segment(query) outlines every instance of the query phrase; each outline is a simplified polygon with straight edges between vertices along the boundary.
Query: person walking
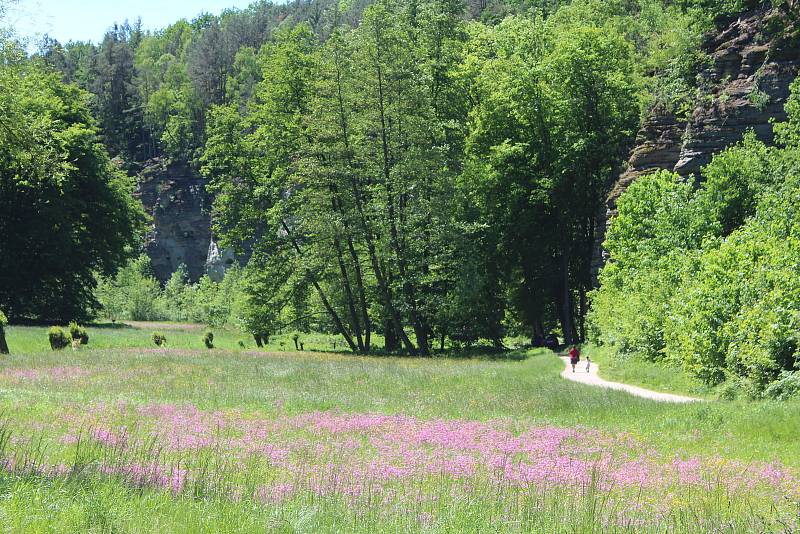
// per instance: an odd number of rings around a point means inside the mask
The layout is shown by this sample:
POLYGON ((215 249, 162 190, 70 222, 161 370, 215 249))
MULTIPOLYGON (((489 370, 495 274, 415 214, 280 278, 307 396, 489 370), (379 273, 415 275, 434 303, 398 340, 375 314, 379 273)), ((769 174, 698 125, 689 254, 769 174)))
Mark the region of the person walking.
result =
POLYGON ((577 347, 573 345, 569 351, 569 355, 570 361, 572 368, 572 372, 575 372, 576 365, 580 362, 580 352, 577 347))

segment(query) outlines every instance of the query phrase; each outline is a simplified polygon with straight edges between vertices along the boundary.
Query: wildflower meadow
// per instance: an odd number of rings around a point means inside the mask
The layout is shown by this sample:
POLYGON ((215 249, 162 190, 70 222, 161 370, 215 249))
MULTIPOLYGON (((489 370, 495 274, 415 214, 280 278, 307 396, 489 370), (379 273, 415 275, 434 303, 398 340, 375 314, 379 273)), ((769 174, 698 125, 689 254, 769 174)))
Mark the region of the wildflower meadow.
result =
MULTIPOLYGON (((520 350, 498 356, 424 359, 352 356, 335 353, 217 349, 195 348, 130 347, 137 335, 146 340, 148 332, 134 328, 126 333, 120 348, 14 352, 0 363, 3 417, 0 427, 0 523, 7 532, 704 532, 793 532, 800 527, 800 482, 797 405, 714 401, 684 405, 665 404, 565 381, 558 376, 563 364, 547 350, 520 350)), ((10 336, 34 335, 35 327, 13 327, 10 336)))

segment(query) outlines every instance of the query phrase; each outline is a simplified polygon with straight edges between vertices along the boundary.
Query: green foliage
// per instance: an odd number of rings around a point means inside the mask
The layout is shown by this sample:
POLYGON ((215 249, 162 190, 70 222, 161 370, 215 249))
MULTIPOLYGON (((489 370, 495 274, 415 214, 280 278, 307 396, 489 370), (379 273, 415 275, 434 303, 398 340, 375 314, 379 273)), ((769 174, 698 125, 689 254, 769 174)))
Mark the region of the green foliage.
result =
MULTIPOLYGON (((37 58, 88 92, 70 95, 90 102, 108 149, 132 174, 152 157, 203 172, 214 200, 215 233, 227 249, 253 251, 250 267, 229 272, 221 283, 204 277, 192 284, 180 267, 162 290, 142 257, 116 272, 123 262, 98 266, 74 284, 51 285, 43 295, 97 297, 110 318, 189 321, 214 325, 236 324, 254 336, 286 329, 338 332, 352 351, 369 352, 374 334, 382 334, 387 350, 429 355, 436 339, 443 350, 447 340, 470 344, 486 338, 498 347, 507 331, 539 337, 557 327, 569 342, 584 338, 596 220, 610 182, 633 137, 639 116, 652 110, 683 115, 693 106, 703 55, 699 43, 712 18, 748 7, 737 1, 591 0, 486 2, 371 0, 364 2, 274 5, 267 3, 181 21, 155 32, 142 32, 141 23, 114 25, 99 44, 44 42, 37 58)), ((709 168, 706 200, 694 202, 727 235, 754 213, 768 151, 757 152, 752 138, 727 162, 721 157, 709 168), (740 161, 738 180, 725 179, 740 161)), ((630 320, 640 305, 654 308, 621 342, 643 346, 651 359, 662 357, 663 323, 654 309, 669 298, 655 276, 639 278, 641 301, 629 300, 630 320)), ((678 260, 689 270, 692 254, 678 260)))
POLYGON ((98 285, 98 298, 107 317, 113 320, 122 318, 141 321, 162 319, 164 315, 161 309, 159 297, 161 293, 160 285, 153 275, 149 258, 145 255, 141 255, 119 270, 113 278, 103 279, 98 285))
POLYGON ((124 319, 142 321, 168 320, 178 322, 192 322, 205 324, 216 327, 239 322, 237 303, 241 293, 241 269, 235 266, 227 270, 223 281, 215 282, 205 275, 195 284, 189 283, 187 270, 184 265, 179 266, 162 289, 153 275, 149 257, 142 255, 118 271, 114 278, 100 278, 96 294, 105 316, 111 320, 124 319))
POLYGON ((747 219, 755 214, 757 202, 763 192, 773 189, 783 178, 774 162, 778 156, 775 151, 756 139, 755 132, 748 132, 743 141, 715 156, 712 162, 703 169, 704 185, 699 201, 707 212, 706 217, 720 224, 722 234, 726 235, 742 225, 747 219))
POLYGON ((74 341, 79 341, 82 346, 88 344, 89 338, 86 328, 79 325, 74 321, 69 324, 69 328, 70 338, 74 341))
POLYGON ((55 326, 51 326, 47 333, 50 346, 52 351, 61 350, 70 345, 70 339, 62 328, 55 326))
MULTIPOLYGON (((618 200, 619 214, 612 223, 605 245, 612 259, 601 274, 601 288, 593 294, 592 331, 597 341, 647 359, 666 359, 711 385, 728 379, 749 397, 764 395, 772 383, 797 367, 800 308, 800 213, 795 199, 800 198, 800 152, 790 144, 784 149, 768 148, 750 133, 742 142, 717 155, 703 171, 704 180, 697 189, 666 172, 641 178, 618 200)), ((789 123, 775 127, 786 137, 800 117, 790 113, 789 123)))
POLYGON ((8 320, 5 314, 1 311, 0 312, 0 327, 4 327, 8 325, 8 320))
POLYGON ((110 163, 87 106, 88 94, 73 86, 66 85, 39 63, 26 59, 16 47, 0 43, 0 162, 0 236, 3 252, 0 256, 0 287, 14 289, 0 292, 0 304, 10 318, 36 318, 44 320, 65 320, 90 317, 98 306, 93 296, 96 272, 110 274, 125 262, 132 247, 139 241, 145 217, 142 206, 132 198, 133 182, 110 163))
POLYGON ((586 236, 603 199, 598 195, 616 163, 616 155, 629 140, 637 123, 638 109, 632 75, 631 48, 619 33, 590 26, 530 24, 527 20, 507 19, 489 34, 496 47, 484 60, 485 49, 478 46, 470 64, 476 65, 474 90, 479 103, 470 114, 472 128, 467 141, 468 169, 465 178, 465 193, 478 204, 477 219, 486 221, 497 251, 488 251, 486 264, 498 262, 513 273, 511 291, 526 324, 533 326, 544 322, 547 302, 552 301, 566 338, 571 342, 582 334, 575 331, 573 315, 575 293, 582 296, 591 284, 586 236))
POLYGON ((778 379, 772 383, 765 389, 764 396, 770 398, 783 401, 788 400, 794 397, 800 396, 800 373, 797 372, 783 371, 778 379))
POLYGON ((212 331, 208 330, 206 331, 205 331, 202 337, 202 340, 207 349, 213 349, 214 347, 213 340, 214 342, 214 335, 212 331))
POLYGON ((775 136, 777 141, 788 147, 800 147, 800 76, 792 84, 790 88, 791 92, 790 96, 785 105, 785 110, 788 116, 787 122, 779 123, 774 125, 775 136))
POLYGON ((155 345, 159 347, 163 347, 166 346, 167 339, 165 335, 163 333, 159 332, 153 332, 152 335, 152 341, 155 345))

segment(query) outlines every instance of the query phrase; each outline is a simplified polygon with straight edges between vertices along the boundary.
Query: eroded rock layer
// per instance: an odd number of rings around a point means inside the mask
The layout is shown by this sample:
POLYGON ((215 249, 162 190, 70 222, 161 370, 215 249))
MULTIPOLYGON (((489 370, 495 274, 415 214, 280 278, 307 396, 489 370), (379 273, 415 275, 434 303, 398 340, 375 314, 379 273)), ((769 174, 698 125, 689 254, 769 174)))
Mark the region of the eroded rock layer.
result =
POLYGON ((703 47, 709 60, 699 77, 699 98, 692 113, 686 117, 654 112, 643 124, 624 171, 612 187, 600 220, 593 272, 598 272, 605 259, 601 246, 608 223, 615 215, 617 199, 639 176, 661 169, 674 171, 684 176, 702 179, 702 169, 716 153, 741 140, 747 131, 752 130, 760 140, 770 143, 773 137, 772 122, 785 120, 784 105, 790 93, 789 87, 800 71, 800 30, 797 16, 783 9, 762 8, 743 15, 722 25, 721 31, 708 37, 703 47))
POLYGON ((211 205, 210 199, 205 190, 205 181, 187 167, 170 164, 162 160, 152 160, 138 176, 137 195, 152 218, 152 226, 146 237, 145 250, 151 260, 155 276, 163 282, 182 264, 186 265, 191 279, 196 280, 206 273, 206 265, 212 240, 210 211, 211 205))

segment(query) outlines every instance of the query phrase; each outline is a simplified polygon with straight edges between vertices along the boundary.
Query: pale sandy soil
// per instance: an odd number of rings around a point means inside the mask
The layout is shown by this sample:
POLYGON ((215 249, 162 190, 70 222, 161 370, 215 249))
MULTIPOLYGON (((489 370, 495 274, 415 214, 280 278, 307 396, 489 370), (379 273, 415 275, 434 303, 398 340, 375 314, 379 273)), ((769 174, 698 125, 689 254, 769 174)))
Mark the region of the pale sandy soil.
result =
POLYGON ((632 395, 653 400, 664 402, 686 403, 687 402, 701 402, 701 399, 679 395, 658 392, 635 386, 622 383, 606 381, 598 376, 598 367, 596 363, 591 363, 587 372, 586 360, 583 357, 576 367, 575 372, 572 371, 568 357, 561 357, 565 364, 565 368, 561 375, 563 378, 584 384, 599 387, 624 391, 632 395))

